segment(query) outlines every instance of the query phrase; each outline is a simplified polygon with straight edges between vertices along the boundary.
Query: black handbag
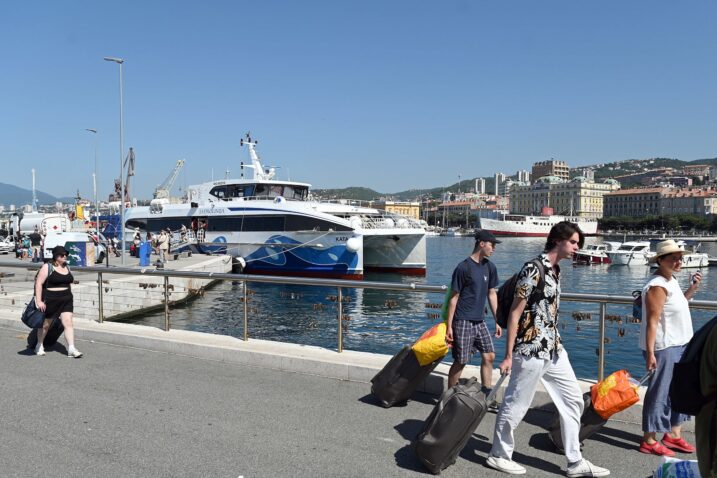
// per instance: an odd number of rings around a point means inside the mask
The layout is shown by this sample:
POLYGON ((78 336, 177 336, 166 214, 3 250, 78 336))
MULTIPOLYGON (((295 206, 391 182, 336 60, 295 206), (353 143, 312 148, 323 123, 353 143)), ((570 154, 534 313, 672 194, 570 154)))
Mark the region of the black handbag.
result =
POLYGON ((41 328, 45 319, 45 315, 44 312, 37 308, 34 295, 33 297, 26 307, 22 314, 21 319, 24 324, 33 329, 37 328, 41 328))

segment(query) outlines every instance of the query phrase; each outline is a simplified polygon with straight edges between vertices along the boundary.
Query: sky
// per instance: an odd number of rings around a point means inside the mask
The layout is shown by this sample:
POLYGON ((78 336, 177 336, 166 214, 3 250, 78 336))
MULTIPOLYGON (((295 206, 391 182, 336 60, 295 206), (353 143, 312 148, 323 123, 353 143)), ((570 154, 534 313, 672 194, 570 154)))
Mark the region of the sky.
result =
POLYGON ((306 181, 318 188, 364 186, 386 193, 453 184, 462 179, 530 169, 532 163, 552 158, 565 161, 572 167, 636 158, 667 157, 689 160, 717 157, 717 62, 717 2, 631 1, 389 1, 132 1, 27 1, 3 10, 0 27, 0 181, 30 189, 34 167, 39 190, 58 196, 80 195, 91 199, 96 146, 99 197, 106 198, 119 174, 120 160, 133 146, 137 161, 131 196, 148 199, 181 158, 187 162, 172 191, 213 178, 239 177, 241 161, 248 162, 248 151, 238 143, 248 130, 259 142, 258 151, 265 164, 278 166, 278 178, 306 181), (104 56, 123 57, 124 152, 120 153, 119 67, 104 56))

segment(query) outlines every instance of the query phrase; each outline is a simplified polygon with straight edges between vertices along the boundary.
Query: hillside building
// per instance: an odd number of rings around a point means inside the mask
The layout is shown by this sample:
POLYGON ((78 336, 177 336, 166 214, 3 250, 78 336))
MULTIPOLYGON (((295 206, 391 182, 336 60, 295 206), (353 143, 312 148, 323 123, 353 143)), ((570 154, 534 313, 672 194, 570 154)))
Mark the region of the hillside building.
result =
POLYGON ((561 215, 569 215, 590 218, 601 218, 603 214, 603 198, 607 194, 620 189, 620 184, 612 178, 600 183, 589 181, 583 177, 576 177, 569 181, 565 181, 555 176, 548 176, 537 179, 533 184, 512 187, 510 193, 510 212, 514 214, 535 215, 541 214, 545 208, 551 208, 554 214, 561 215))
POLYGON ((494 193, 496 195, 500 195, 500 189, 501 185, 506 179, 506 175, 500 172, 495 174, 495 178, 494 193))
POLYGON ((570 179, 569 174, 569 168, 566 162, 550 159, 552 160, 533 163, 531 176, 536 182, 538 178, 553 176, 561 179, 567 181, 570 179))
POLYGON ((378 201, 371 204, 375 209, 381 209, 393 213, 398 214, 418 220, 420 219, 420 203, 411 201, 378 201))
POLYGON ((659 215, 661 211, 660 201, 667 188, 638 188, 636 189, 625 189, 609 193, 604 196, 604 206, 603 217, 628 216, 634 216, 659 215))

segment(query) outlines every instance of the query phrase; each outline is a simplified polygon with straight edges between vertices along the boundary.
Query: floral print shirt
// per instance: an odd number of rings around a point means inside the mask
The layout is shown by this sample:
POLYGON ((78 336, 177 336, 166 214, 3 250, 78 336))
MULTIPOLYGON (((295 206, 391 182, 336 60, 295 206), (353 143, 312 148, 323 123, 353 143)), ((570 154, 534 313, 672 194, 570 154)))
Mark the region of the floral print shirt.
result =
POLYGON ((514 352, 522 355, 531 356, 543 359, 549 359, 562 350, 561 338, 558 329, 558 317, 560 294, 560 269, 557 264, 553 267, 545 253, 536 258, 542 262, 545 272, 544 296, 542 300, 531 300, 531 295, 540 282, 540 271, 534 262, 525 263, 519 274, 515 292, 515 297, 528 300, 526 306, 519 320, 514 352))

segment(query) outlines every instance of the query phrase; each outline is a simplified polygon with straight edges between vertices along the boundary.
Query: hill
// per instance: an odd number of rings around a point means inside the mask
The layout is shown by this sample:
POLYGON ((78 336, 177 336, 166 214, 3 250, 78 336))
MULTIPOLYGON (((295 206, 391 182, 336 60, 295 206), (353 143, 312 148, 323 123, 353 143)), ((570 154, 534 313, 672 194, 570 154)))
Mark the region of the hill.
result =
MULTIPOLYGON (((637 175, 651 170, 668 167, 681 168, 687 165, 708 164, 717 166, 717 158, 710 158, 688 161, 669 158, 652 158, 650 159, 632 159, 608 163, 583 166, 571 168, 571 176, 576 175, 579 170, 591 168, 595 171, 595 179, 599 181, 610 178, 617 178, 624 187, 639 185, 639 176, 631 179, 630 175, 637 175)), ((360 187, 353 187, 342 189, 323 189, 314 191, 322 197, 327 198, 338 198, 368 200, 383 198, 403 201, 416 200, 420 198, 440 198, 444 192, 473 191, 476 177, 448 185, 425 189, 413 189, 392 193, 380 193, 368 188, 360 187)), ((495 177, 484 177, 487 191, 494 191, 495 177)), ((507 178, 516 179, 515 174, 507 178)))
MULTIPOLYGON (((21 188, 10 184, 0 183, 0 204, 7 206, 12 205, 20 206, 32 203, 32 191, 27 189, 21 188)), ((67 201, 68 198, 58 198, 49 194, 40 191, 36 191, 37 200, 39 205, 51 205, 59 201, 62 202, 67 201)))

